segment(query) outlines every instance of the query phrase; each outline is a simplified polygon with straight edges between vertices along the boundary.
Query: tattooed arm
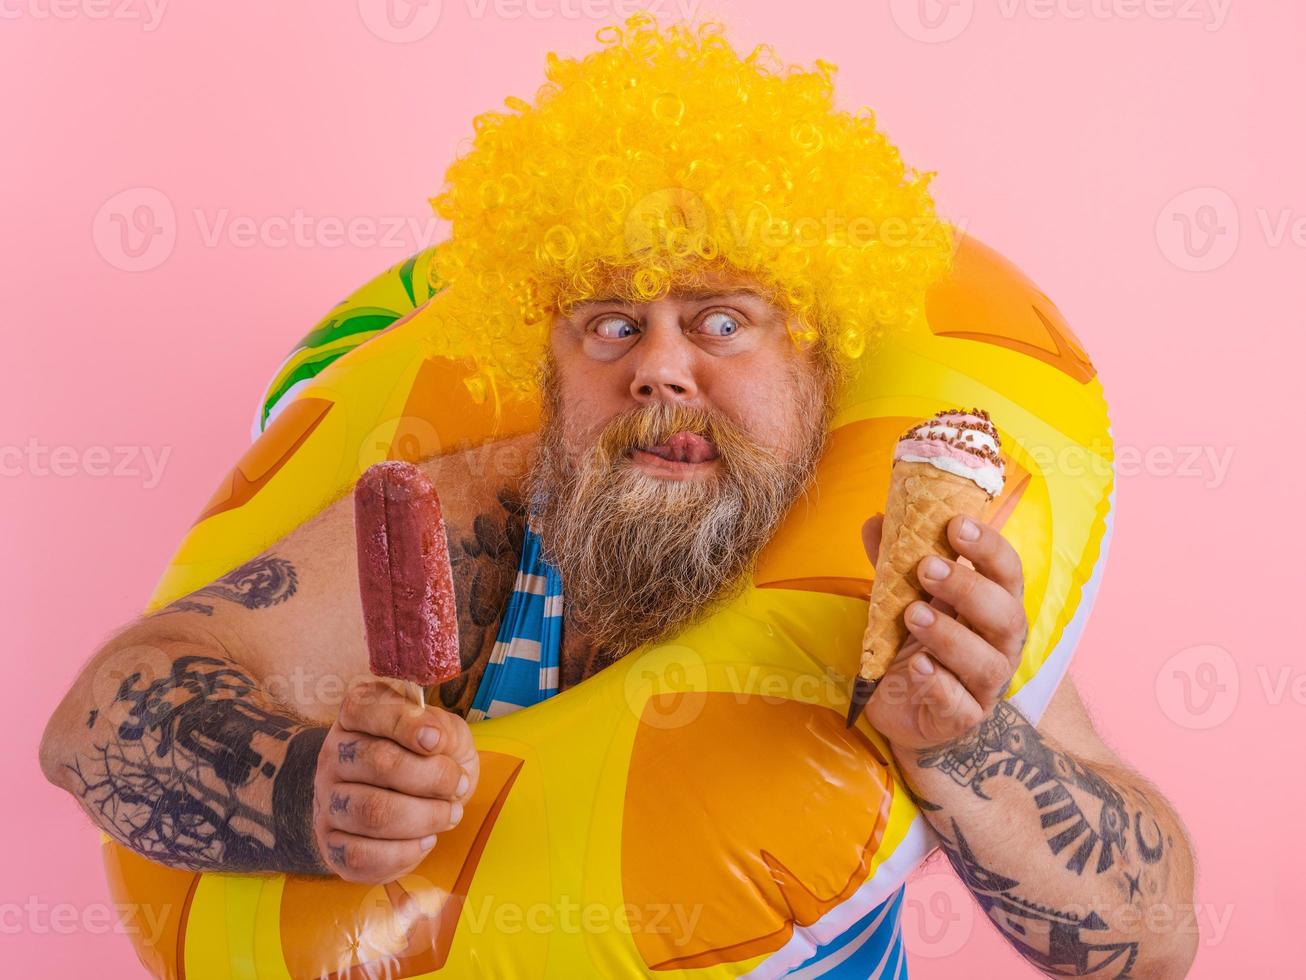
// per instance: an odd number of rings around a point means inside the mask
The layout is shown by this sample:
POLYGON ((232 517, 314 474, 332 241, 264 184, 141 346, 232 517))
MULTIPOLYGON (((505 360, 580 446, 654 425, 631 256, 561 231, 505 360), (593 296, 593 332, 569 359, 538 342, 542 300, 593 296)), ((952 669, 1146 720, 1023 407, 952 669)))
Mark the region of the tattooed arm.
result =
MULTIPOLYGON (((412 829, 448 821, 449 807, 413 807, 394 794, 420 797, 432 787, 409 777, 424 768, 403 764, 397 788, 367 767, 368 759, 341 759, 342 779, 394 792, 374 792, 315 821, 312 808, 318 751, 347 713, 352 731, 367 734, 382 708, 347 712, 346 694, 370 677, 357 580, 351 494, 346 494, 267 550, 193 593, 134 623, 105 643, 79 675, 48 723, 41 744, 41 765, 49 780, 70 793, 105 832, 147 857, 179 867, 244 872, 291 871, 375 875, 377 863, 361 868, 347 848, 333 864, 325 842, 327 833, 369 836, 356 820, 362 805, 412 829)), ((446 701, 454 709, 467 700, 488 654, 515 565, 513 484, 529 458, 520 439, 423 462, 422 466, 441 490, 455 568, 466 695, 446 701)), ((458 766, 475 780, 475 756, 468 739, 458 766)), ((442 710, 433 707, 427 724, 459 731, 442 710)), ((383 848, 357 847, 367 865, 383 848)), ((421 753, 413 721, 406 750, 421 753)))
POLYGON ((72 794, 95 823, 125 846, 160 863, 191 870, 328 874, 313 841, 311 805, 318 754, 328 730, 295 716, 262 689, 241 665, 184 634, 137 628, 124 633, 91 660, 85 686, 75 686, 53 717, 42 743, 42 765, 49 780, 72 794))
MULTIPOLYGON (((916 570, 918 579, 934 601, 909 605, 905 619, 911 635, 875 692, 866 711, 867 719, 888 739, 906 785, 937 833, 956 871, 999 931, 1029 963, 1051 976, 1183 977, 1196 951, 1192 853, 1179 820, 1162 796, 1100 741, 1069 680, 1061 685, 1038 729, 1004 698, 1027 638, 1020 557, 994 528, 959 518, 948 526, 949 543, 971 564, 927 557, 916 570)), ((863 530, 871 560, 877 557, 879 526, 873 519, 863 530)))
POLYGON ((960 738, 931 749, 895 751, 905 780, 940 839, 954 869, 998 930, 1026 960, 1051 976, 1138 977, 1183 977, 1194 954, 1197 932, 1192 895, 1192 857, 1181 823, 1161 795, 1098 740, 1069 680, 1058 691, 1039 731, 1008 702, 1002 700, 976 729, 960 738))

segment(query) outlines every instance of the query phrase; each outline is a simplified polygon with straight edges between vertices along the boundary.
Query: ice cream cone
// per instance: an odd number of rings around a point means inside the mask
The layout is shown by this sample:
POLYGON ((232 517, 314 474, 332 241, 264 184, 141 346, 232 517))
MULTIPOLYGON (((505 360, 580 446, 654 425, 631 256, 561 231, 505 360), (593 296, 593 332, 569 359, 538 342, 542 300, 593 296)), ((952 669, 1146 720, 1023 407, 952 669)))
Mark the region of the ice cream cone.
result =
POLYGON ((947 540, 946 529, 948 522, 959 513, 979 518, 990 496, 971 480, 935 468, 927 462, 899 462, 894 464, 868 613, 868 623, 863 637, 860 676, 871 680, 881 677, 909 635, 902 616, 908 605, 918 599, 930 599, 915 575, 919 562, 930 553, 954 560, 958 556, 947 540))
POLYGON ((949 411, 910 429, 899 442, 895 456, 863 640, 860 667, 848 716, 851 725, 909 635, 903 615, 910 602, 931 598, 917 580, 916 569, 923 558, 932 553, 953 560, 958 556, 946 537, 948 521, 960 514, 979 519, 987 503, 1001 488, 1002 479, 996 432, 986 414, 977 409, 971 412, 949 411))

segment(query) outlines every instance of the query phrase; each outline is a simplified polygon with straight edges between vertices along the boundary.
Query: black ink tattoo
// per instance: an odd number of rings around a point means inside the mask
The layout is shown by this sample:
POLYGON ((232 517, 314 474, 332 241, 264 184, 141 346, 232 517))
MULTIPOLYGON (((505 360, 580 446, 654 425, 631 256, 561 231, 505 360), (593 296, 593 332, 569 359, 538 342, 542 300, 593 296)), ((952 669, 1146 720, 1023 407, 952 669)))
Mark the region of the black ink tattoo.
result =
POLYGON ((346 742, 340 742, 338 745, 338 761, 341 763, 352 763, 356 761, 356 757, 358 740, 351 740, 346 742))
POLYGON ((476 687, 497 637, 498 627, 516 579, 516 569, 524 538, 526 515, 524 503, 519 495, 505 486, 496 492, 497 508, 474 517, 469 535, 450 532, 450 558, 458 604, 462 672, 440 686, 438 693, 442 706, 464 716, 470 707, 476 687))
POLYGON ((193 594, 219 598, 238 604, 250 610, 265 608, 282 603, 294 595, 297 589, 297 571, 290 561, 271 555, 250 560, 193 594))
POLYGON ((89 729, 94 727, 98 714, 98 709, 93 708, 89 712, 87 722, 87 728, 89 729))
POLYGON ((559 690, 566 690, 619 661, 625 655, 621 651, 600 647, 587 637, 576 618, 574 608, 564 595, 564 609, 562 635, 562 649, 560 655, 559 690))
POLYGON ((1138 954, 1138 942, 1094 942, 1094 933, 1109 932, 1109 924, 1096 912, 1090 911, 1085 915, 1049 908, 1022 898, 1016 893, 1022 883, 982 866, 954 819, 951 839, 941 833, 942 847, 958 875, 996 927, 1024 958, 1047 974, 1054 976, 1079 977, 1098 975, 1127 979, 1138 954))
POLYGON ((328 844, 328 847, 331 863, 339 867, 343 867, 346 865, 345 852, 345 845, 328 844))
POLYGON ((214 609, 212 605, 196 601, 200 596, 220 599, 234 603, 250 610, 264 609, 284 602, 296 594, 298 574, 293 564, 288 560, 272 555, 255 557, 207 585, 165 607, 158 614, 187 611, 212 616, 214 609))
POLYGON ((938 769, 983 799, 989 799, 985 784, 996 778, 1013 778, 1032 793, 1053 855, 1069 851, 1065 867, 1079 875, 1096 853, 1095 871, 1100 874, 1110 869, 1127 847, 1130 821, 1124 800, 1115 787, 1068 755, 1049 747, 1035 728, 1007 702, 1000 702, 991 716, 970 735, 952 744, 920 754, 919 765, 938 769))
POLYGON ((1132 901, 1135 895, 1141 895, 1140 881, 1141 873, 1137 874, 1132 874, 1125 870, 1124 874, 1126 879, 1128 891, 1126 901, 1132 901))
POLYGON ((330 813, 348 813, 350 799, 348 795, 338 793, 333 791, 331 795, 330 808, 330 813))
POLYGON ((918 809, 926 813, 942 811, 942 806, 926 799, 911 785, 904 773, 899 773, 899 785, 906 793, 908 797, 918 809))
POLYGON ((1158 822, 1151 816, 1146 817, 1153 827, 1149 835, 1155 838, 1155 844, 1150 844, 1144 838, 1144 815, 1139 811, 1134 815, 1135 839, 1140 858, 1147 864, 1154 864, 1161 860, 1164 851, 1163 834, 1158 822))
POLYGON ((124 678, 105 714, 111 725, 107 741, 94 746, 94 755, 67 766, 82 784, 75 792, 97 822, 124 845, 158 862, 191 870, 264 871, 323 873, 313 840, 310 813, 317 756, 327 732, 283 712, 235 663, 214 657, 188 656, 174 660, 168 675, 146 683, 139 672, 124 678))
POLYGON ((156 615, 160 615, 175 612, 193 612, 207 616, 213 616, 214 606, 186 599, 179 599, 160 610, 156 615))

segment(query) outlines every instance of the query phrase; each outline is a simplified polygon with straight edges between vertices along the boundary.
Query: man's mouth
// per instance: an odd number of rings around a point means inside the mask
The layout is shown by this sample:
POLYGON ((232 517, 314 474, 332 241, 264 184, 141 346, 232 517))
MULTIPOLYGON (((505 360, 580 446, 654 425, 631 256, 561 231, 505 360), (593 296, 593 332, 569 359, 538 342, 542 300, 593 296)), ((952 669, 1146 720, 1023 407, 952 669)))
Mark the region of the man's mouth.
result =
POLYGON ((663 442, 650 446, 638 447, 643 451, 670 462, 687 463, 699 463, 708 462, 717 458, 718 453, 714 444, 702 436, 681 430, 663 442))

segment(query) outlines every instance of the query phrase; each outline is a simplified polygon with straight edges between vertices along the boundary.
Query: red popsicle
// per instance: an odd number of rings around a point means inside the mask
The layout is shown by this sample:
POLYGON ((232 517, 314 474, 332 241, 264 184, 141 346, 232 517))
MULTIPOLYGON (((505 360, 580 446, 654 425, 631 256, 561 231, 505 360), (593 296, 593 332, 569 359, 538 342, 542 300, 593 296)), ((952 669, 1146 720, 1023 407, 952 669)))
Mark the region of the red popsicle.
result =
POLYGON ((360 590, 371 670, 375 675, 409 681, 421 686, 441 683, 457 675, 461 668, 456 604, 446 534, 439 499, 434 487, 417 466, 399 460, 373 464, 358 481, 354 493, 356 538, 360 590))

